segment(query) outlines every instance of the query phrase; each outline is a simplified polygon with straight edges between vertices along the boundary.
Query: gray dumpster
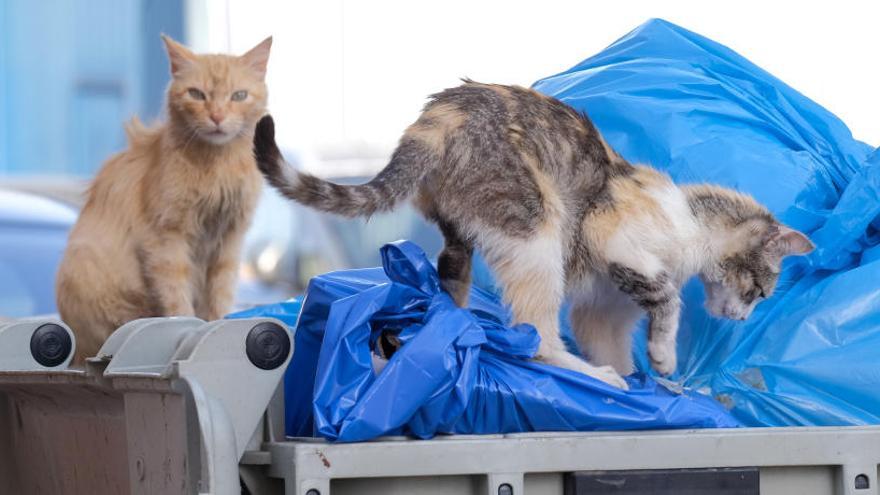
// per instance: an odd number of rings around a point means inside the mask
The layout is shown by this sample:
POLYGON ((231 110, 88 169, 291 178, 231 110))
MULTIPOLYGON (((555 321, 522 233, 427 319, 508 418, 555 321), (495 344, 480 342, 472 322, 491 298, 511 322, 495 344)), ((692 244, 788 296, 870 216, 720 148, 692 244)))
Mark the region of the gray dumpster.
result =
POLYGON ((207 323, 194 318, 141 319, 119 328, 107 341, 97 357, 89 359, 84 370, 67 367, 75 344, 73 335, 58 321, 23 320, 0 325, 0 494, 166 494, 189 493, 220 494, 240 493, 238 462, 246 450, 259 449, 272 425, 263 420, 268 403, 276 392, 292 350, 292 340, 284 326, 271 319, 232 320, 207 323))
POLYGON ((75 340, 61 322, 37 319, 0 323, 0 494, 235 494, 344 495, 392 494, 569 495, 602 494, 810 494, 877 495, 880 429, 873 427, 655 431, 651 432, 553 433, 445 437, 424 441, 393 437, 358 444, 332 444, 316 439, 284 438, 280 380, 292 353, 292 339, 279 322, 269 319, 232 320, 207 323, 193 318, 143 319, 120 327, 82 371, 68 367, 75 340))

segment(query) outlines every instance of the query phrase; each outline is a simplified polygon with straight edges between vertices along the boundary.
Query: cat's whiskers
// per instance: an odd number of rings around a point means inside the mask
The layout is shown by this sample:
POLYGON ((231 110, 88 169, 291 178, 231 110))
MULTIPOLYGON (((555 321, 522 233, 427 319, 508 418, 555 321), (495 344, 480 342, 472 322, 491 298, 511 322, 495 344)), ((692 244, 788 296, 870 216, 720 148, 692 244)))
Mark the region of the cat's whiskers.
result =
POLYGON ((198 134, 198 128, 196 127, 187 125, 186 129, 189 135, 181 150, 181 153, 185 153, 187 149, 190 144, 198 134))

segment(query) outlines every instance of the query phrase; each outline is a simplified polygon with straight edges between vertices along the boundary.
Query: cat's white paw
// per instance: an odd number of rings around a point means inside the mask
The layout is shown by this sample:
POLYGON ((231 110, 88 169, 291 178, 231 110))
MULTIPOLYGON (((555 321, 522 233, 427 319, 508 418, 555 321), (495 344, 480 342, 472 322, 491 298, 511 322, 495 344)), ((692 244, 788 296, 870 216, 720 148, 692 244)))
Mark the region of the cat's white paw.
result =
POLYGON ((626 381, 612 366, 602 366, 600 367, 590 367, 593 369, 586 374, 615 387, 625 390, 629 389, 628 383, 626 381))
POLYGON ((648 344, 648 352, 652 367, 656 371, 663 376, 667 376, 676 371, 677 365, 677 360, 676 347, 674 342, 658 341, 660 342, 650 341, 648 344))
POLYGON ((618 388, 625 390, 629 388, 627 383, 620 374, 615 371, 613 367, 609 366, 596 367, 581 359, 567 352, 561 352, 542 358, 545 363, 578 372, 592 377, 618 388))

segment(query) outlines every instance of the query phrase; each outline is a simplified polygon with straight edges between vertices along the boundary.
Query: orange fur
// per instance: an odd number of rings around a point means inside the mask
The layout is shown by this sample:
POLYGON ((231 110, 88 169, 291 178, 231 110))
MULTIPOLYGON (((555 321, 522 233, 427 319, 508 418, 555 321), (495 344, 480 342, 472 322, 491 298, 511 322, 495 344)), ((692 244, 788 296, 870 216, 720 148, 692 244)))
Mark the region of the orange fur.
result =
POLYGON ((646 192, 650 189, 671 186, 672 182, 669 177, 654 169, 643 166, 636 166, 632 176, 616 178, 609 181, 609 191, 613 199, 613 207, 595 212, 584 217, 582 228, 582 233, 591 248, 600 252, 604 251, 610 238, 617 232, 623 222, 627 219, 643 217, 653 225, 659 228, 670 229, 669 221, 664 215, 655 199, 646 192))
POLYGON ((252 153, 253 126, 265 112, 267 93, 264 78, 271 37, 241 57, 222 55, 197 55, 165 37, 173 78, 168 90, 168 122, 148 129, 136 117, 127 125, 128 149, 109 158, 97 175, 89 191, 87 201, 71 234, 57 278, 57 300, 61 317, 75 332, 77 339, 76 361, 95 354, 112 331, 129 320, 151 316, 194 315, 207 320, 219 319, 229 310, 233 296, 241 242, 259 197, 262 181, 252 153), (231 98, 236 91, 246 91, 245 98, 231 98))

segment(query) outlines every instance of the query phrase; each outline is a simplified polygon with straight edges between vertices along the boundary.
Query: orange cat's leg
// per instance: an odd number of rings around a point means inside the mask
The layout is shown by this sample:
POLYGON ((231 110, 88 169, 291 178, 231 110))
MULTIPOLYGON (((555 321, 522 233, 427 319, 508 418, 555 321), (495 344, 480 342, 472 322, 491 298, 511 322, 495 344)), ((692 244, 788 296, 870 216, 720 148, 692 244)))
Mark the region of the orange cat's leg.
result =
POLYGON ((238 227, 223 240, 221 249, 207 267, 204 301, 197 310, 197 316, 208 321, 220 319, 229 313, 234 300, 239 263, 240 249, 244 232, 244 228, 238 227))
POLYGON ((193 265, 187 240, 183 234, 178 232, 165 232, 143 242, 136 251, 137 259, 140 264, 141 272, 144 281, 146 302, 145 306, 155 308, 157 313, 166 316, 194 316, 194 311, 192 293, 193 265))

